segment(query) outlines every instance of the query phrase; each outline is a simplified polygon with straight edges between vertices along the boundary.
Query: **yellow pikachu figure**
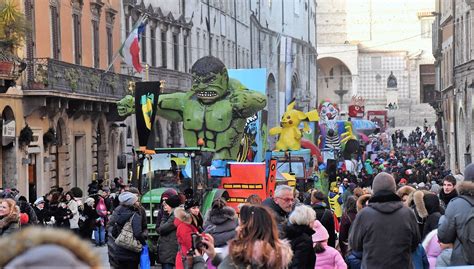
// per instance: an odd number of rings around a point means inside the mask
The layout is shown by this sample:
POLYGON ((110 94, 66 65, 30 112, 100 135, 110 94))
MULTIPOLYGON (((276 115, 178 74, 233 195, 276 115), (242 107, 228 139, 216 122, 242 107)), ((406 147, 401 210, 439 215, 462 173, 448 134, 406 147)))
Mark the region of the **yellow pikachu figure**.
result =
POLYGON ((279 135, 279 138, 276 144, 275 150, 278 151, 299 150, 301 147, 300 141, 302 137, 302 133, 299 127, 301 121, 305 121, 303 131, 306 132, 310 132, 311 130, 306 121, 319 121, 319 113, 315 110, 305 113, 301 111, 294 109, 295 101, 293 101, 287 106, 287 110, 281 118, 280 127, 274 127, 269 130, 269 135, 279 135))

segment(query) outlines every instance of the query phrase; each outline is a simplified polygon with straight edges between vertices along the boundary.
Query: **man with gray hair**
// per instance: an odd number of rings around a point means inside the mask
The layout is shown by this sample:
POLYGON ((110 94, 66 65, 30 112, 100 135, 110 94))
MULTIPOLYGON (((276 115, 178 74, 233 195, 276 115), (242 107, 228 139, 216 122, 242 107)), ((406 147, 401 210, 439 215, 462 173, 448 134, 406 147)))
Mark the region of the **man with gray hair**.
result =
POLYGON ((420 237, 415 216, 413 212, 410 208, 404 206, 400 198, 395 194, 396 190, 396 184, 392 175, 382 172, 375 177, 372 186, 374 194, 370 200, 368 206, 361 210, 357 215, 351 226, 349 237, 349 245, 354 251, 363 252, 361 268, 413 268, 411 255, 416 249, 420 241, 420 237))
POLYGON ((289 213, 293 210, 294 203, 295 201, 293 193, 293 188, 287 185, 278 185, 275 190, 273 197, 269 197, 263 201, 262 205, 266 206, 272 210, 277 221, 279 231, 282 231, 283 226, 286 224, 288 217, 289 213))

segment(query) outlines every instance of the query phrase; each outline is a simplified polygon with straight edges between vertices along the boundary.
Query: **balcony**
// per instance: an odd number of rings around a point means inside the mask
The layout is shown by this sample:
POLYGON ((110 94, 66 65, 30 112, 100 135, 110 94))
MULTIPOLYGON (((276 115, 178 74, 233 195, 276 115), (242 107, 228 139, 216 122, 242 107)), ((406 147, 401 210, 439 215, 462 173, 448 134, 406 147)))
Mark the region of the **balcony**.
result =
POLYGON ((97 100, 108 102, 114 102, 120 99, 127 94, 129 82, 140 80, 136 77, 118 74, 112 72, 104 73, 104 70, 96 69, 82 66, 47 58, 37 58, 29 62, 23 80, 23 89, 26 95, 32 96, 43 95, 66 97, 72 99, 88 99, 92 101, 97 100))

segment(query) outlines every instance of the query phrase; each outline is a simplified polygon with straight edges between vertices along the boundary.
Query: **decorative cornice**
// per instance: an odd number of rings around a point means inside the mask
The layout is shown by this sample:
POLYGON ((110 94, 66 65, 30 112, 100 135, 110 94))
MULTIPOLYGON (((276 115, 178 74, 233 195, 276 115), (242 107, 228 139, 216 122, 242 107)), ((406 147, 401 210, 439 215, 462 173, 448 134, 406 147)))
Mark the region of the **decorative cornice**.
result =
POLYGON ((107 27, 113 27, 115 20, 116 15, 118 12, 114 9, 110 7, 109 6, 106 10, 106 23, 107 27))
POLYGON ((92 19, 99 22, 101 13, 103 5, 105 4, 100 0, 90 1, 90 6, 92 15, 92 19))

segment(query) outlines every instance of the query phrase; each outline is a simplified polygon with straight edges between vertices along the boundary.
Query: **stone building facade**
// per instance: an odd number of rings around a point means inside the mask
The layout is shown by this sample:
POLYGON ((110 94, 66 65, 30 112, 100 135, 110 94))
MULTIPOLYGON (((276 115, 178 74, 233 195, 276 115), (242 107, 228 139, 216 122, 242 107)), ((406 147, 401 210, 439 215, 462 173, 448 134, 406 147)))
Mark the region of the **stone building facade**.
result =
POLYGON ((83 0, 61 1, 57 0, 43 1, 24 0, 19 5, 27 20, 32 22, 32 31, 27 35, 24 46, 18 56, 26 61, 27 65, 22 78, 2 96, 3 123, 8 124, 14 118, 15 124, 13 143, 2 143, 1 170, 2 188, 18 188, 22 194, 32 201, 49 191, 51 187, 58 186, 68 190, 73 187, 79 187, 86 191, 89 183, 94 179, 110 180, 119 176, 127 178, 127 169, 119 169, 117 156, 127 153, 128 127, 117 114, 115 102, 126 94, 129 82, 140 79, 135 77, 120 75, 120 63, 116 62, 105 72, 121 44, 120 27, 121 6, 117 1, 83 0))
POLYGON ((441 97, 437 105, 441 124, 438 127, 445 141, 444 148, 446 155, 446 166, 456 173, 462 171, 466 165, 472 162, 472 145, 474 141, 473 131, 474 123, 472 92, 474 88, 474 47, 474 35, 473 31, 474 25, 473 19, 474 3, 467 1, 440 1, 436 1, 436 19, 433 25, 433 54, 436 59, 436 90, 440 93, 441 97))
POLYGON ((434 60, 431 54, 431 28, 430 23, 435 19, 431 13, 434 9, 434 4, 429 1, 397 1, 388 3, 376 1, 355 1, 339 0, 330 2, 324 1, 318 1, 317 21, 318 25, 317 37, 318 47, 318 102, 328 99, 339 104, 343 112, 347 112, 347 106, 352 96, 357 94, 366 100, 365 111, 372 110, 385 110, 390 103, 396 103, 398 109, 389 109, 388 113, 392 123, 396 128, 407 129, 413 129, 417 126, 422 126, 423 120, 427 119, 430 125, 434 125, 435 119, 433 111, 423 93, 432 91, 434 87, 434 60), (397 86, 389 89, 386 84, 391 73, 396 78, 397 86))

